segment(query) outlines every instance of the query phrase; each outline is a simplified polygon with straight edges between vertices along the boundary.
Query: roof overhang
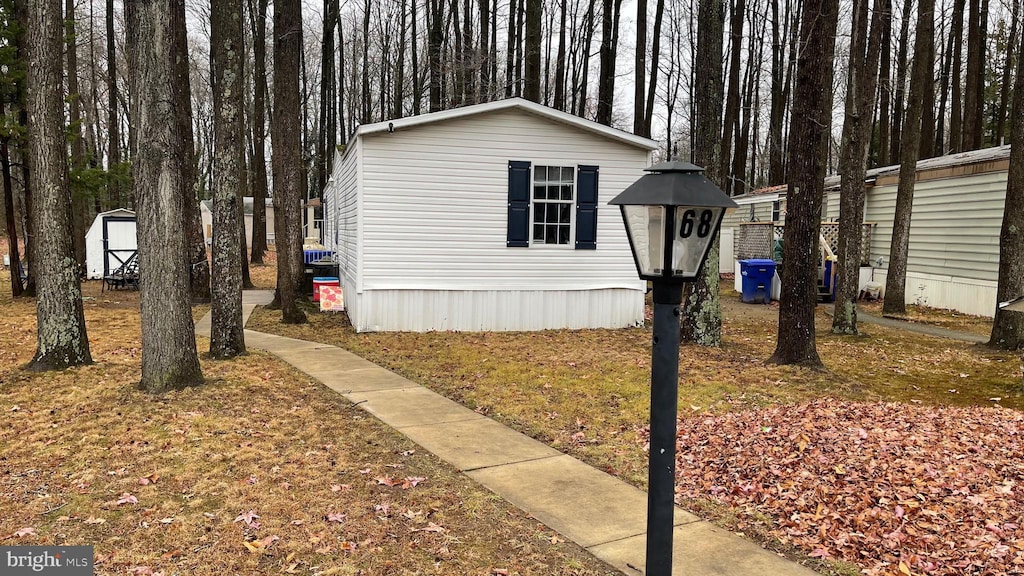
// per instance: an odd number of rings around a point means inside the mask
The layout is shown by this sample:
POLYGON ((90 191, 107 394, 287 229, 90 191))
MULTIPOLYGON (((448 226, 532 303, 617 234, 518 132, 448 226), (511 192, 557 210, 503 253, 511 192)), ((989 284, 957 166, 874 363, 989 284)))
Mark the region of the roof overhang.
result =
POLYGON ((511 98, 434 112, 358 126, 352 137, 353 141, 360 136, 391 132, 437 122, 469 117, 504 110, 516 109, 571 126, 626 144, 650 151, 658 149, 659 145, 656 141, 598 123, 521 98, 511 98))

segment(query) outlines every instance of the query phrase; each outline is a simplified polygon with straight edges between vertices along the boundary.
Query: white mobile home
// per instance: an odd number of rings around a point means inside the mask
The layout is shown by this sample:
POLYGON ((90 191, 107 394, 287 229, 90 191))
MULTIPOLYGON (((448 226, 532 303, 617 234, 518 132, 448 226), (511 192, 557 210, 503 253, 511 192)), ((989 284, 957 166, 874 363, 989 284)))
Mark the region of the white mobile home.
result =
POLYGON ((126 209, 114 209, 97 215, 85 235, 86 249, 86 266, 88 279, 100 279, 135 257, 137 250, 136 213, 126 209))
POLYGON ((358 331, 527 330, 634 326, 643 322, 645 283, 638 279, 618 208, 606 203, 641 176, 658 143, 521 99, 511 99, 360 126, 342 153, 336 156, 333 175, 324 193, 325 244, 337 254, 346 306, 352 324, 358 331))

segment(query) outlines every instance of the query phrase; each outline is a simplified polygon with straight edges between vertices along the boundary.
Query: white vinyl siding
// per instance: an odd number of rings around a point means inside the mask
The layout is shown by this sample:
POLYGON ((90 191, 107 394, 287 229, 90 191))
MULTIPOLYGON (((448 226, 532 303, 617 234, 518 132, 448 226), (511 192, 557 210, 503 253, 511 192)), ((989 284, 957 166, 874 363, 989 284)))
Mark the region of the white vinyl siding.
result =
POLYGON ((362 274, 361 290, 536 290, 545 291, 626 288, 642 299, 643 283, 638 280, 619 212, 606 203, 642 175, 651 157, 647 150, 515 109, 507 109, 362 137, 362 191, 360 210, 364 244, 360 246, 362 274), (531 161, 534 165, 562 166, 595 165, 600 167, 596 250, 566 250, 564 246, 506 247, 509 160, 531 161))
MULTIPOLYGON (((1007 172, 1001 171, 961 177, 918 182, 915 187, 909 244, 908 272, 994 282, 998 278, 999 240, 1007 182, 1007 172)), ((882 257, 884 261, 883 268, 888 267, 897 186, 893 184, 868 189, 866 220, 877 223, 872 233, 871 260, 882 257)), ((908 281, 908 296, 911 291, 908 281)))

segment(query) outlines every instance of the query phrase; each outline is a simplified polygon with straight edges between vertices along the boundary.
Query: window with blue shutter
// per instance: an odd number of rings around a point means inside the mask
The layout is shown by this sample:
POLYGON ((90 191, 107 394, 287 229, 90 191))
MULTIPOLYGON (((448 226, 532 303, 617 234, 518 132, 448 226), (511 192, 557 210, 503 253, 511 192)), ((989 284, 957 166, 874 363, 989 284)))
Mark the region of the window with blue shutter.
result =
POLYGON ((577 172, 576 232, 575 249, 596 250, 598 187, 598 176, 599 170, 597 166, 591 166, 579 165, 577 172))
POLYGON ((507 247, 528 247, 530 236, 530 211, 531 163, 524 161, 509 161, 508 168, 508 206, 507 247))

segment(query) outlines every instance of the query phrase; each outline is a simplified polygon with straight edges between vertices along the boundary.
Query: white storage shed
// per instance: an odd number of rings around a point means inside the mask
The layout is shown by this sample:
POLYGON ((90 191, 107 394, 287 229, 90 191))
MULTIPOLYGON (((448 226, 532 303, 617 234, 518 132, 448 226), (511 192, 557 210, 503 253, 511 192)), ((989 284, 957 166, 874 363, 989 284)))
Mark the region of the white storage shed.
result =
POLYGON ((137 251, 136 218, 135 212, 125 209, 114 209, 97 215, 85 236, 87 279, 100 279, 122 265, 135 255, 137 251))
POLYGON ((650 164, 658 143, 522 99, 510 99, 360 126, 344 150, 336 156, 332 178, 324 191, 326 244, 337 255, 347 311, 357 331, 494 331, 637 326, 643 322, 645 283, 638 279, 619 210, 606 203, 638 178, 650 164))

